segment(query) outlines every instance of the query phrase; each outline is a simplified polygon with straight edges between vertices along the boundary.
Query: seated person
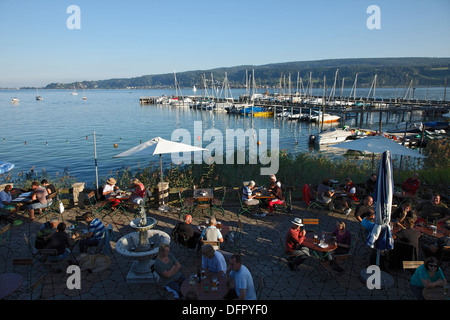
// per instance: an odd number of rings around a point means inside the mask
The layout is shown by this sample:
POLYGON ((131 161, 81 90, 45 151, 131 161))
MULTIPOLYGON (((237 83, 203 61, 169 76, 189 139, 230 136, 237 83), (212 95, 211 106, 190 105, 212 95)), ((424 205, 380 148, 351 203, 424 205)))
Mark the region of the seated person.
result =
POLYGON ((291 270, 295 271, 295 268, 305 261, 310 255, 308 247, 302 245, 306 235, 306 231, 303 227, 302 219, 298 218, 294 218, 291 222, 291 226, 287 233, 286 237, 285 246, 285 252, 290 255, 295 256, 293 260, 288 262, 288 265, 291 270))
POLYGON ((414 294, 418 300, 425 300, 422 292, 424 288, 430 288, 447 285, 447 282, 441 268, 439 268, 437 259, 434 257, 430 257, 424 260, 424 264, 418 267, 415 271, 411 278, 410 282, 411 288, 414 294))
MULTIPOLYGON (((72 238, 65 232, 66 227, 65 223, 62 222, 57 225, 57 232, 52 235, 50 243, 46 247, 46 249, 56 249, 58 254, 57 256, 48 256, 47 261, 53 262, 57 261, 61 261, 65 259, 70 252, 69 248, 73 246, 73 242, 72 238)), ((75 237, 75 234, 71 237, 75 237)))
POLYGON ((329 233, 330 232, 325 232, 325 234, 332 234, 336 238, 336 242, 338 247, 334 250, 332 254, 331 253, 327 256, 330 261, 333 270, 338 272, 342 272, 346 271, 338 264, 338 262, 333 259, 333 254, 339 255, 348 254, 350 250, 351 246, 351 233, 346 228, 346 223, 343 221, 338 221, 336 225, 337 227, 333 232, 329 233))
POLYGON ((253 206, 253 212, 255 213, 259 211, 259 200, 254 198, 259 194, 253 194, 253 190, 256 188, 255 183, 254 181, 250 181, 249 185, 244 186, 243 191, 242 200, 245 205, 249 206, 253 206))
POLYGON ((198 244, 200 237, 200 232, 195 230, 194 229, 191 224, 192 220, 192 215, 186 215, 184 221, 185 222, 179 222, 174 228, 171 233, 171 235, 175 242, 183 245, 189 248, 195 248, 198 244))
POLYGON ((361 224, 361 226, 365 228, 369 234, 371 232, 374 226, 375 222, 375 214, 374 212, 370 212, 366 217, 362 219, 361 224))
POLYGON ((406 217, 413 218, 415 221, 416 217, 414 213, 411 208, 412 208, 412 206, 410 202, 404 202, 402 205, 394 210, 391 216, 391 220, 398 223, 402 224, 406 217))
POLYGON ((394 249, 389 251, 390 260, 390 264, 391 268, 400 267, 402 261, 416 261, 418 257, 419 249, 419 239, 421 235, 420 231, 419 231, 414 228, 414 221, 411 217, 406 217, 403 224, 404 228, 395 234, 396 238, 395 240, 398 245, 394 244, 394 249), (399 242, 413 246, 415 248, 414 252, 409 251, 407 247, 399 245, 398 241, 399 242))
POLYGON ((334 206, 332 200, 333 195, 334 196, 335 192, 332 188, 331 185, 331 181, 328 179, 324 179, 321 184, 319 184, 317 192, 317 198, 318 202, 331 205, 330 206, 330 210, 334 209, 334 206))
POLYGON ((406 197, 416 197, 416 193, 420 185, 420 182, 418 178, 418 173, 414 173, 411 177, 404 181, 401 185, 401 187, 403 191, 401 195, 399 196, 406 197))
POLYGON ((83 217, 88 224, 88 232, 83 235, 76 235, 81 239, 79 242, 79 247, 80 253, 86 253, 88 248, 88 247, 97 246, 104 235, 105 231, 105 227, 101 221, 97 218, 94 218, 91 212, 87 212, 83 214, 83 217))
MULTIPOLYGON (((222 235, 220 231, 216 226, 217 222, 215 218, 211 217, 209 222, 209 226, 204 229, 203 230, 200 237, 200 241, 218 241, 222 243, 223 243, 224 240, 222 235)), ((214 249, 217 250, 219 249, 218 246, 213 246, 214 249)))
POLYGON ((351 211, 349 204, 354 204, 358 202, 358 200, 356 194, 356 188, 353 184, 352 179, 348 178, 344 181, 346 181, 343 191, 343 192, 347 195, 342 198, 341 202, 344 208, 344 212, 347 216, 351 211))
POLYGON ((439 259, 440 259, 443 250, 445 246, 450 246, 450 236, 448 235, 446 236, 441 238, 437 238, 435 242, 432 244, 423 244, 422 247, 421 247, 426 257, 434 256, 435 257, 439 259))
POLYGON ((371 196, 367 196, 356 208, 355 210, 355 214, 354 214, 357 221, 361 223, 362 219, 374 212, 373 202, 373 198, 371 196))
POLYGON ((443 222, 443 217, 446 221, 448 219, 445 217, 450 215, 449 208, 445 204, 441 202, 440 194, 435 193, 430 200, 421 202, 420 204, 416 206, 416 210, 420 218, 431 220, 438 220, 438 222, 443 222))
POLYGON ((35 248, 38 249, 42 249, 44 248, 50 243, 52 235, 57 231, 57 227, 59 223, 58 219, 55 218, 42 224, 40 228, 38 229, 35 241, 35 248))
POLYGON ((275 197, 274 199, 269 199, 268 204, 269 215, 272 215, 274 211, 274 205, 277 204, 285 204, 285 199, 283 195, 282 196, 282 191, 281 186, 280 188, 276 182, 277 181, 272 181, 269 189, 271 192, 275 197))
POLYGON ((46 188, 48 193, 48 197, 55 193, 56 193, 56 189, 53 184, 51 184, 45 179, 44 178, 41 182, 41 185, 46 188))
POLYGON ((134 190, 132 193, 130 200, 133 204, 138 204, 143 203, 145 195, 146 190, 144 185, 136 178, 132 180, 132 184, 134 188, 134 190))
POLYGON ((34 221, 34 217, 35 209, 40 209, 48 207, 52 203, 52 199, 47 199, 48 193, 46 188, 41 186, 40 186, 39 182, 35 181, 32 184, 32 193, 31 202, 32 203, 27 206, 31 221, 34 221))
POLYGON ((12 197, 16 192, 12 187, 12 185, 6 185, 4 189, 0 193, 0 210, 6 211, 10 213, 11 214, 15 213, 20 207, 21 203, 16 204, 12 202, 12 197))
POLYGON ((223 299, 255 300, 258 299, 257 298, 252 276, 248 268, 241 263, 241 255, 233 254, 230 259, 230 264, 226 271, 226 282, 228 287, 232 280, 234 280, 234 290, 232 287, 223 299))
POLYGON ((211 245, 207 244, 207 245, 202 246, 202 269, 207 272, 218 273, 220 276, 226 272, 227 266, 226 261, 222 253, 215 249, 211 245))
POLYGON ((275 183, 275 185, 276 185, 280 188, 282 188, 281 182, 277 180, 276 175, 273 174, 271 175, 270 176, 269 189, 270 187, 271 189, 270 185, 273 183, 275 183))
POLYGON ((161 286, 167 288, 165 289, 174 294, 175 299, 178 299, 182 297, 181 290, 181 286, 185 278, 181 270, 181 265, 178 261, 170 252, 170 248, 169 244, 165 243, 161 243, 159 247, 158 255, 154 263, 154 268, 156 272, 160 277, 159 282, 161 286))
POLYGON ((113 178, 109 178, 103 188, 103 192, 102 193, 105 199, 107 200, 110 198, 111 194, 112 193, 120 189, 119 188, 119 187, 114 184, 116 184, 116 180, 113 178))
POLYGON ((375 192, 375 188, 377 177, 377 175, 376 174, 372 174, 371 176, 365 183, 366 192, 371 195, 375 192))

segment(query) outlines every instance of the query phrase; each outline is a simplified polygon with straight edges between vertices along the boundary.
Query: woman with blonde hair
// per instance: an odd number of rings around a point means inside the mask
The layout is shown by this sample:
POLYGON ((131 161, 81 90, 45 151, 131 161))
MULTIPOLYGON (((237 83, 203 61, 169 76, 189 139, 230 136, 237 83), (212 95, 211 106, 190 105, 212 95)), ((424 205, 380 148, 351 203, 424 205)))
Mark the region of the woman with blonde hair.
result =
POLYGON ((140 180, 136 178, 134 178, 131 183, 133 184, 131 185, 135 188, 131 196, 130 201, 134 204, 139 204, 144 201, 145 194, 146 190, 145 187, 141 181, 140 183, 140 180))

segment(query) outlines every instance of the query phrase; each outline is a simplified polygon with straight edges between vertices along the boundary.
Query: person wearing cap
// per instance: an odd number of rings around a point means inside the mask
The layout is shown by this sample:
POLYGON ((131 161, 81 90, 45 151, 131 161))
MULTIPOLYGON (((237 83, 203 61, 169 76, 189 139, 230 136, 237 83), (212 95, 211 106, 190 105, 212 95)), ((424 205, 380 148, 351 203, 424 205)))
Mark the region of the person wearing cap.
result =
POLYGON ((116 181, 114 178, 109 178, 106 183, 103 189, 103 191, 102 193, 106 200, 108 200, 110 197, 112 192, 113 192, 119 189, 116 185, 115 187, 116 181))
POLYGON ((306 234, 306 230, 302 228, 303 226, 302 219, 296 218, 291 222, 292 224, 286 236, 285 248, 285 252, 290 255, 297 256, 291 261, 289 261, 288 265, 291 270, 295 271, 295 267, 299 266, 302 263, 310 256, 309 249, 302 245, 306 234))
POLYGON ((189 248, 195 248, 198 244, 200 236, 200 232, 196 231, 191 225, 192 219, 192 215, 186 215, 184 221, 185 222, 181 221, 176 224, 171 233, 172 238, 175 242, 185 246, 189 248))

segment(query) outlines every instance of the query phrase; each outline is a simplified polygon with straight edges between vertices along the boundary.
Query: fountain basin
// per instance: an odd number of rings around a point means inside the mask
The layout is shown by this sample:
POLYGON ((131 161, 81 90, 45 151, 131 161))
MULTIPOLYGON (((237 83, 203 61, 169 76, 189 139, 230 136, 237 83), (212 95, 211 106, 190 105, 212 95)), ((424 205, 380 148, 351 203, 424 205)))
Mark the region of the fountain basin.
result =
POLYGON ((147 231, 134 232, 126 235, 118 240, 116 244, 116 251, 123 256, 131 260, 134 260, 133 264, 126 278, 127 283, 153 283, 153 275, 150 269, 151 266, 154 262, 152 256, 158 253, 159 245, 164 242, 165 243, 170 244, 170 236, 165 232, 157 230, 145 230, 147 231), (139 247, 140 240, 143 236, 147 239, 148 247, 139 247))

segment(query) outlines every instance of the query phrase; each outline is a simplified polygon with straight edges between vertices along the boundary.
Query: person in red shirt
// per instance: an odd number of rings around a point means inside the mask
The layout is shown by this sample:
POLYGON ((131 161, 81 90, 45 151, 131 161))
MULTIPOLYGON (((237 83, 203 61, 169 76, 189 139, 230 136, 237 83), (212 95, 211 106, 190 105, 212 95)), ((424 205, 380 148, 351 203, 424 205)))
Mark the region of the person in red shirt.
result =
POLYGON ((420 182, 418 178, 418 173, 414 173, 413 175, 402 183, 401 187, 404 192, 404 196, 407 197, 415 197, 416 195, 416 193, 420 185, 420 182))
POLYGON ((301 227, 303 227, 302 219, 296 218, 290 223, 292 223, 291 227, 287 233, 286 237, 285 250, 286 253, 292 256, 289 260, 288 265, 291 270, 295 271, 298 266, 306 260, 306 258, 310 256, 309 249, 302 245, 305 238, 306 230, 301 227))

